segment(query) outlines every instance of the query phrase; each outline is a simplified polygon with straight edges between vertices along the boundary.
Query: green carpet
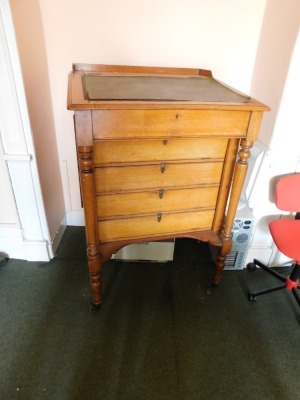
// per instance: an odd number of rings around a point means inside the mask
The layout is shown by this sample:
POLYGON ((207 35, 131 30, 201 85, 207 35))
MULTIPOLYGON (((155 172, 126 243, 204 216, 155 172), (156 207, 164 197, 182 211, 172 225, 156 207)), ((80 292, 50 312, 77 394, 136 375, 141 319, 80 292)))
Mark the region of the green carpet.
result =
POLYGON ((298 360, 300 337, 300 311, 292 296, 284 291, 263 296, 253 304, 247 301, 248 288, 257 288, 274 283, 274 279, 260 270, 253 273, 246 271, 225 271, 221 285, 211 297, 204 294, 213 274, 213 264, 206 244, 186 239, 176 240, 174 261, 166 264, 108 262, 103 265, 103 290, 104 304, 100 312, 92 313, 88 310, 90 299, 90 290, 86 264, 84 230, 80 227, 67 227, 55 258, 48 263, 32 262, 11 259, 0 271, 0 291, 1 295, 0 314, 0 399, 48 400, 223 400, 293 400, 300 397, 300 367, 298 360))

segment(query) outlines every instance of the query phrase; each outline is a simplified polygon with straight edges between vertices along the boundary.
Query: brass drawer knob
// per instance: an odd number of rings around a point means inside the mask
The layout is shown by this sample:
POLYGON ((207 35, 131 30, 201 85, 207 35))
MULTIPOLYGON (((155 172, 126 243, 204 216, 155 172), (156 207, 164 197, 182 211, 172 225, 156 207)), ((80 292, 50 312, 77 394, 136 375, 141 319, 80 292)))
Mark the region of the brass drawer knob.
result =
POLYGON ((164 189, 159 189, 159 198, 162 199, 164 194, 164 189))
POLYGON ((161 173, 164 173, 166 169, 166 165, 163 161, 160 165, 160 169, 161 173))
POLYGON ((162 217, 162 213, 158 213, 157 216, 157 221, 160 222, 161 222, 162 217))

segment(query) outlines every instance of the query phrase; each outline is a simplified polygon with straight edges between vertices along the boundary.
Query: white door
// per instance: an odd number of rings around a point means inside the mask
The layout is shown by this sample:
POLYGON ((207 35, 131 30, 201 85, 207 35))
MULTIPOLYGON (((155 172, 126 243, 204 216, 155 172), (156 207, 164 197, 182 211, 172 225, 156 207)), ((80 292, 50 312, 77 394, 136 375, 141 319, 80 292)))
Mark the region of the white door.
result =
POLYGON ((2 211, 0 215, 0 253, 11 258, 21 258, 33 261, 47 261, 53 257, 52 244, 50 238, 43 202, 37 167, 33 140, 28 113, 14 31, 8 0, 0 0, 0 7, 0 146, 0 154, 1 160, 0 165, 1 189, 0 193, 5 193, 2 198, 0 194, 0 207, 2 211))

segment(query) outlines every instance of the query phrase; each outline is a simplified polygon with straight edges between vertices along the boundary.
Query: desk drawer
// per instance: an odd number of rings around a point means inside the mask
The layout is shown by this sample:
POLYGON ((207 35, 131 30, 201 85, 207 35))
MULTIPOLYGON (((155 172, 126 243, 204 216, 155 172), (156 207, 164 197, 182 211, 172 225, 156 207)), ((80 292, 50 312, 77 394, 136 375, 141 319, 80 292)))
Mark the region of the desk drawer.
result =
POLYGON ((112 140, 94 141, 94 165, 105 164, 148 162, 157 161, 161 160, 165 161, 174 160, 186 160, 215 159, 223 160, 226 152, 228 140, 227 138, 196 138, 192 139, 181 139, 159 140, 124 140, 120 141, 112 140))
POLYGON ((201 136, 242 137, 246 136, 250 115, 250 111, 224 110, 95 110, 92 112, 93 134, 94 139, 112 139, 141 138, 146 137, 150 138, 161 137, 165 138, 172 137, 192 137, 201 136))
POLYGON ((191 163, 179 164, 165 163, 141 166, 107 167, 95 169, 95 175, 96 193, 100 194, 116 192, 165 188, 176 188, 184 186, 193 186, 219 184, 223 166, 223 162, 208 162, 204 163, 191 163))
POLYGON ((103 220, 98 222, 99 242, 121 239, 145 236, 158 235, 162 234, 184 232, 188 231, 210 229, 213 221, 214 214, 214 210, 209 210, 205 210, 186 212, 161 214, 161 217, 157 214, 153 214, 145 216, 108 220, 103 220))
POLYGON ((104 219, 108 217, 119 216, 126 216, 136 214, 140 214, 183 210, 215 207, 219 188, 220 187, 217 186, 213 187, 203 187, 190 189, 168 190, 163 189, 144 192, 118 194, 97 196, 97 214, 100 219, 104 219))

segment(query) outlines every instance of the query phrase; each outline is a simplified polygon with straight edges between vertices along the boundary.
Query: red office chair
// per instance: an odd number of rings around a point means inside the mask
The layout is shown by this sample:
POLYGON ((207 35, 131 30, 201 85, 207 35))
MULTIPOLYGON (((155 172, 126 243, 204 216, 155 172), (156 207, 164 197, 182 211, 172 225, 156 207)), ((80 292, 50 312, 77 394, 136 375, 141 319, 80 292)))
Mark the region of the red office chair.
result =
POLYGON ((294 260, 293 268, 290 276, 286 277, 271 269, 255 259, 247 265, 248 271, 254 271, 258 266, 284 283, 278 286, 256 292, 249 292, 248 299, 251 301, 256 301, 256 297, 265 294, 286 288, 287 290, 292 292, 300 307, 300 298, 297 291, 300 287, 299 283, 300 273, 300 174, 295 174, 283 177, 278 180, 276 186, 276 206, 280 209, 284 211, 296 212, 295 219, 281 219, 270 222, 269 227, 271 235, 279 251, 294 260))

